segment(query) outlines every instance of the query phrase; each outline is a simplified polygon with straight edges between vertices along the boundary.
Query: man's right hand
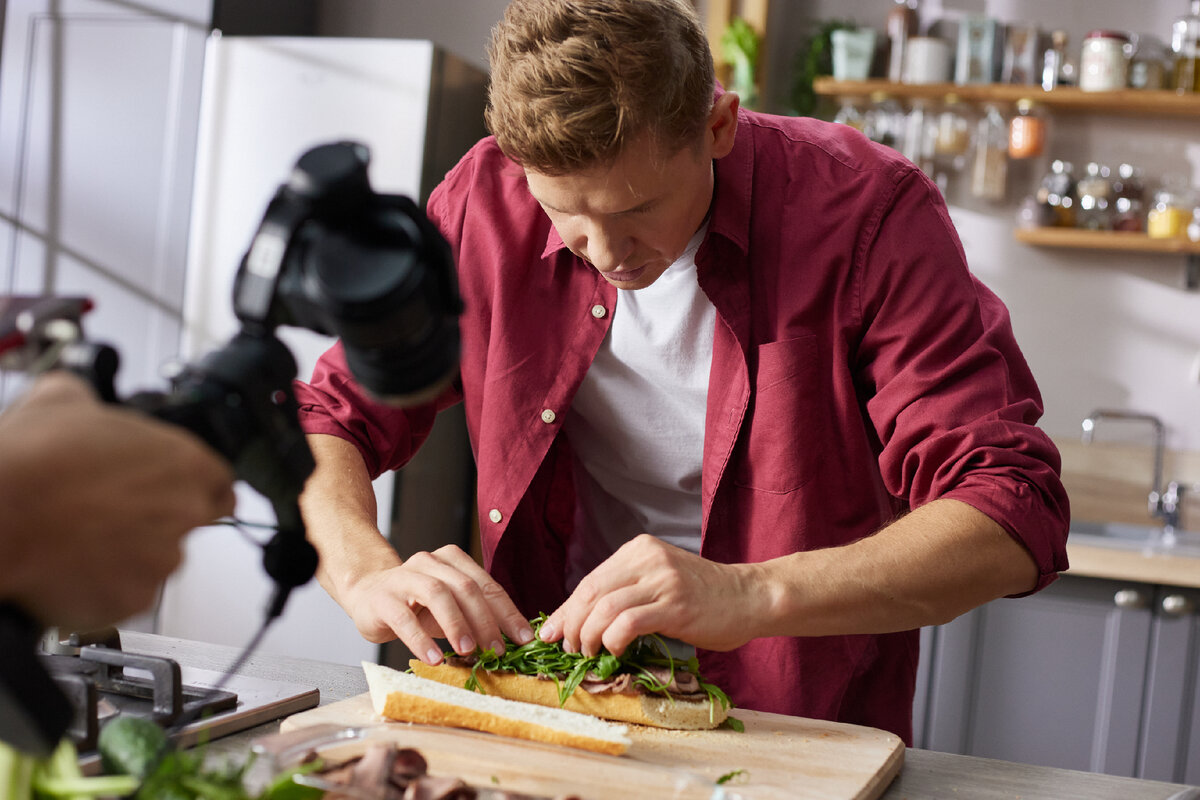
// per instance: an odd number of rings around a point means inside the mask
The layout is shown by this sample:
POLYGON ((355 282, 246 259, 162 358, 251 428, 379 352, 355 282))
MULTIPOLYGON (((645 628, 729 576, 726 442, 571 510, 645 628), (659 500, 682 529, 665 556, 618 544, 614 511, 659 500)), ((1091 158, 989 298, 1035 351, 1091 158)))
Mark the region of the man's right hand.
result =
POLYGON ((351 616, 361 634, 371 642, 385 642, 397 637, 417 657, 431 665, 442 662, 442 650, 434 639, 446 639, 457 654, 468 655, 478 646, 500 653, 504 648, 501 632, 520 645, 533 640, 533 630, 503 588, 465 552, 457 546, 447 545, 433 552, 417 552, 403 563, 362 577, 339 593, 338 600, 351 616))
POLYGON ((429 664, 442 662, 442 650, 434 640, 445 637, 454 651, 465 656, 478 646, 503 651, 502 632, 520 644, 533 639, 531 626, 501 586, 459 546, 445 546, 433 552, 418 552, 404 562, 378 528, 376 502, 368 471, 358 450, 349 442, 333 435, 308 435, 308 441, 317 465, 300 499, 308 534, 321 556, 317 579, 353 620, 363 638, 380 643, 398 638, 414 655, 429 664))

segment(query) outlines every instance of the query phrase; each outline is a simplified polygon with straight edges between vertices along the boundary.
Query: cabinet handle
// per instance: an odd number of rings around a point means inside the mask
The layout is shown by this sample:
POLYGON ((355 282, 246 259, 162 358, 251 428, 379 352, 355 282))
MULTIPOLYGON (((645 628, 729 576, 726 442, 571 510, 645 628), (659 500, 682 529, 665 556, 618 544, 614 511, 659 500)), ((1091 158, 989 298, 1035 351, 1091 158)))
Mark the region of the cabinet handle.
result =
POLYGON ((1146 608, 1149 604, 1145 593, 1136 589, 1124 589, 1117 591, 1114 595, 1114 602, 1117 607, 1123 609, 1141 609, 1146 608))
POLYGON ((1171 594, 1164 597, 1161 602, 1161 609, 1164 614, 1174 617, 1182 617, 1192 614, 1195 610, 1195 602, 1190 598, 1182 594, 1171 594))

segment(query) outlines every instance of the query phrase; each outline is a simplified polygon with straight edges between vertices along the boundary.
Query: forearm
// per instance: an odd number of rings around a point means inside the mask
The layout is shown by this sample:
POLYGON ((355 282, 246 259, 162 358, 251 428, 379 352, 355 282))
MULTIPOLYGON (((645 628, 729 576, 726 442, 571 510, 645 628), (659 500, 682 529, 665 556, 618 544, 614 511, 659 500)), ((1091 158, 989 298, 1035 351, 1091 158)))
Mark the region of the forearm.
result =
POLYGON ((336 436, 317 434, 306 437, 316 461, 316 469, 307 482, 300 501, 309 539, 319 551, 320 563, 317 574, 318 581, 334 599, 343 604, 343 595, 364 575, 401 564, 398 555, 378 529, 376 499, 369 475, 360 453, 351 443, 336 436))
POLYGON ((995 522, 971 506, 954 500, 939 500, 915 510, 871 536, 845 546, 799 553, 754 566, 764 586, 763 635, 809 636, 900 631, 948 621, 992 599, 1033 589, 1037 580, 1037 568, 1029 553, 995 522))

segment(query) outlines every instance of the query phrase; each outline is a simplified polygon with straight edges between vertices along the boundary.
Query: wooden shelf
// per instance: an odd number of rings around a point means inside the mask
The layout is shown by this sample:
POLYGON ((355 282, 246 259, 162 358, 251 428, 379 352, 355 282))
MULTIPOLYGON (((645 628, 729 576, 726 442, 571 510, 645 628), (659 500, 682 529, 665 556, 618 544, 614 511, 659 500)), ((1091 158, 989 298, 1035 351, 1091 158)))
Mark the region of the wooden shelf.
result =
POLYGON ((1192 242, 1183 238, 1152 238, 1144 233, 1084 230, 1071 228, 1044 227, 1031 229, 1017 228, 1014 232, 1015 239, 1023 243, 1037 246, 1180 255, 1200 255, 1200 242, 1192 242))
POLYGON ((1027 98, 1056 111, 1074 111, 1123 115, 1145 115, 1149 114, 1184 117, 1200 117, 1200 93, 1181 94, 1164 90, 1125 90, 1105 92, 1085 92, 1071 86, 1045 91, 1034 85, 996 84, 961 85, 952 83, 926 84, 922 85, 895 83, 880 79, 860 81, 838 81, 828 77, 819 77, 813 82, 816 94, 832 96, 868 96, 879 91, 900 99, 941 99, 953 93, 966 102, 1015 104, 1018 100, 1027 98))
POLYGON ((1191 291, 1200 290, 1200 242, 1193 242, 1183 238, 1152 238, 1144 233, 1082 230, 1078 229, 1045 227, 1029 229, 1018 228, 1013 231, 1017 241, 1034 246, 1185 256, 1184 286, 1191 291))

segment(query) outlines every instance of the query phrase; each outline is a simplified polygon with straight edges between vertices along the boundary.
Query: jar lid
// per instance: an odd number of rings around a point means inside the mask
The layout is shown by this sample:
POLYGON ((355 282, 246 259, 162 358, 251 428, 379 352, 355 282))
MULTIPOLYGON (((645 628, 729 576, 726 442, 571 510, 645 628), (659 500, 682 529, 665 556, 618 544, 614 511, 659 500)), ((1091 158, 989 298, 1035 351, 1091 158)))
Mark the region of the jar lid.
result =
POLYGON ((1128 42, 1130 38, 1128 34, 1120 31, 1110 30, 1093 30, 1086 35, 1085 39, 1114 39, 1128 42))

